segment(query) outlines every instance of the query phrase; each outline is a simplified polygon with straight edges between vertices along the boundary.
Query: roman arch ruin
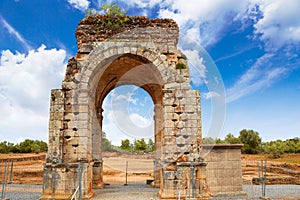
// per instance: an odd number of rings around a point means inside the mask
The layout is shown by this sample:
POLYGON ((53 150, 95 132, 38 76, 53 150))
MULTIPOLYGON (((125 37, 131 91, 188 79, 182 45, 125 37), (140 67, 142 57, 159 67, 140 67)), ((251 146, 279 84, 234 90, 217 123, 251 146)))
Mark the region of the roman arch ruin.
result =
MULTIPOLYGON (((135 85, 147 91, 151 97, 155 106, 154 111, 154 133, 157 165, 154 180, 154 185, 160 188, 159 195, 160 199, 176 199, 176 189, 193 191, 193 193, 186 194, 185 198, 204 199, 212 195, 227 193, 242 194, 240 160, 240 146, 202 146, 200 91, 190 90, 190 77, 187 59, 177 47, 179 31, 177 24, 171 19, 149 19, 145 17, 130 17, 129 21, 117 28, 104 26, 103 23, 96 23, 91 16, 82 20, 77 27, 76 34, 78 49, 76 57, 69 60, 61 89, 51 90, 49 129, 49 147, 45 165, 43 194, 39 199, 69 199, 79 185, 82 190, 83 199, 91 199, 93 195, 93 188, 103 188, 103 165, 101 145, 103 112, 102 103, 107 94, 117 86, 130 84, 135 85), (230 187, 225 189, 224 175, 231 176, 230 187), (219 165, 225 165, 220 172, 210 173, 219 165)), ((105 22, 105 15, 98 18, 105 22)))

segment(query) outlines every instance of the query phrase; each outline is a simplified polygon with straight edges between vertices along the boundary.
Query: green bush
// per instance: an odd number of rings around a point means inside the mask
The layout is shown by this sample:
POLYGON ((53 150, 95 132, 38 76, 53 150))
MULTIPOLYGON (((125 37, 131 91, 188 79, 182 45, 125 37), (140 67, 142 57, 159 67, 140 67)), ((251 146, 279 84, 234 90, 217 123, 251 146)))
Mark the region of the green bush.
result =
POLYGON ((45 152, 48 150, 48 146, 47 143, 41 140, 34 140, 26 139, 26 140, 15 145, 12 143, 5 141, 0 143, 0 153, 34 153, 45 152))

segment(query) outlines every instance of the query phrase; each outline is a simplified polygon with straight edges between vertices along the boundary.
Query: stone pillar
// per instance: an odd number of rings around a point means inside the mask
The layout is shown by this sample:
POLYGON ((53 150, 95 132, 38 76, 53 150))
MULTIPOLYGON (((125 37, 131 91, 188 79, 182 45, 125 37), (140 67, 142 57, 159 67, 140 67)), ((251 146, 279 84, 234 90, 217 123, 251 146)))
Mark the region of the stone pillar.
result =
MULTIPOLYGON (((163 93, 164 129, 164 133, 162 143, 162 150, 163 148, 162 158, 164 165, 161 178, 161 189, 159 193, 161 199, 177 199, 179 195, 183 198, 201 198, 209 195, 206 193, 200 196, 200 192, 205 190, 200 190, 200 184, 202 184, 205 179, 205 163, 203 163, 199 152, 201 148, 201 127, 200 104, 200 95, 198 91, 189 89, 185 83, 178 82, 168 86, 169 88, 165 89, 163 93)), ((180 72, 177 74, 181 74, 181 78, 187 76, 187 72, 180 72)))
POLYGON ((79 95, 74 92, 74 83, 70 82, 63 82, 61 90, 51 90, 49 129, 49 148, 44 167, 43 195, 39 198, 43 200, 50 199, 69 199, 80 184, 81 188, 83 199, 89 199, 93 196, 92 187, 93 162, 90 155, 91 139, 88 135, 88 131, 90 131, 90 125, 89 106, 82 103, 83 96, 86 96, 86 93, 81 91, 79 95))
POLYGON ((160 104, 156 104, 155 106, 154 104, 154 111, 155 115, 154 116, 154 122, 155 144, 155 150, 154 169, 154 181, 152 184, 153 187, 160 187, 161 168, 161 153, 162 155, 161 148, 161 142, 163 133, 163 129, 162 122, 163 124, 162 113, 162 107, 160 104))
POLYGON ((64 103, 64 93, 61 89, 57 89, 55 90, 51 90, 50 106, 49 127, 49 143, 48 152, 46 160, 47 163, 60 163, 62 162, 63 154, 63 141, 61 137, 62 134, 63 136, 63 128, 64 110, 65 112, 64 103))
POLYGON ((179 197, 183 199, 205 199, 209 198, 209 191, 207 187, 206 174, 206 163, 202 162, 178 162, 175 164, 170 165, 163 169, 163 182, 162 187, 159 193, 160 199, 178 199, 179 197))
POLYGON ((94 164, 93 167, 93 188, 102 188, 104 187, 103 178, 103 168, 102 151, 102 147, 101 149, 102 143, 102 123, 103 117, 102 112, 103 114, 103 108, 99 108, 97 112, 97 114, 93 114, 92 121, 93 119, 92 126, 92 155, 94 164))

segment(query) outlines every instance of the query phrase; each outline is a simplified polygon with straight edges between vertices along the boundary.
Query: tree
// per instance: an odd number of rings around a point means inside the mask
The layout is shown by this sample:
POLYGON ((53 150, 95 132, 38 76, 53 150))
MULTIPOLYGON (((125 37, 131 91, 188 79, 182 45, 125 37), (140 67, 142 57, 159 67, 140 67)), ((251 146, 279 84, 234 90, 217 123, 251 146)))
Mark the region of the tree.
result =
POLYGON ((283 154, 284 152, 285 147, 283 146, 285 146, 281 140, 276 140, 278 141, 273 141, 267 142, 263 144, 263 150, 265 153, 272 154, 283 154))
POLYGON ((240 138, 241 143, 245 144, 244 145, 242 149, 243 154, 244 153, 255 154, 260 152, 261 150, 261 138, 259 137, 259 133, 252 130, 248 130, 244 129, 240 131, 239 140, 240 138))
POLYGON ((103 130, 102 135, 102 149, 104 152, 107 151, 115 151, 115 150, 113 146, 110 141, 106 138, 106 134, 103 130))
POLYGON ((47 152, 48 150, 48 144, 45 142, 41 140, 40 141, 36 141, 40 148, 41 152, 47 152))
POLYGON ((131 144, 129 140, 130 139, 124 139, 126 140, 122 140, 121 143, 121 149, 127 151, 131 151, 132 149, 131 148, 131 144))
POLYGON ((217 143, 215 144, 225 144, 225 141, 219 138, 216 138, 215 142, 217 143))
POLYGON ((216 139, 215 139, 211 137, 205 137, 202 139, 202 143, 205 144, 216 144, 216 139))
POLYGON ((0 153, 8 153, 8 148, 7 141, 3 141, 5 142, 1 142, 0 145, 0 153))
POLYGON ((150 139, 148 140, 147 149, 150 153, 151 152, 155 151, 155 145, 152 139, 150 139))
POLYGON ((228 133, 225 138, 225 140, 224 140, 226 144, 240 144, 241 142, 239 138, 235 137, 234 136, 233 134, 229 133, 228 133))
POLYGON ((143 138, 140 140, 135 140, 134 143, 134 151, 137 152, 145 151, 147 149, 147 145, 144 139, 143 138))
POLYGON ((16 150, 16 152, 23 153, 32 153, 32 152, 36 153, 43 152, 47 151, 48 147, 47 148, 47 143, 43 141, 27 139, 25 141, 21 142, 15 146, 16 150))

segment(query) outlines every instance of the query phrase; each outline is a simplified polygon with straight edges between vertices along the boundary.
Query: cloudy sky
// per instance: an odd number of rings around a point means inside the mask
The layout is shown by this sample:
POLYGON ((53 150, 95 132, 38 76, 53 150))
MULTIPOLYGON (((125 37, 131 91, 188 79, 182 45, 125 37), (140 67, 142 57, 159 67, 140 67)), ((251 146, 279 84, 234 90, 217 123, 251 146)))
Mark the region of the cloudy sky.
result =
MULTIPOLYGON (((224 137, 228 132, 238 136, 240 129, 252 129, 259 132, 264 141, 279 139, 286 139, 300 136, 300 21, 300 0, 188 0, 125 0, 116 2, 123 8, 128 10, 128 15, 144 15, 149 17, 172 18, 177 22, 180 28, 180 46, 189 58, 192 75, 191 88, 201 90, 201 96, 203 127, 203 135, 224 137), (220 125, 224 127, 220 131, 212 129, 220 125), (224 105, 216 103, 218 98, 223 100, 224 105), (213 80, 219 83, 219 87, 214 87, 213 80)), ((0 141, 19 142, 26 138, 48 140, 48 117, 50 88, 60 88, 67 60, 76 54, 77 48, 74 34, 77 24, 84 16, 86 8, 97 8, 104 3, 108 3, 112 1, 79 0, 0 0, 0 141)), ((125 105, 127 114, 133 123, 148 130, 152 127, 153 104, 149 95, 136 87, 124 87, 111 92, 105 102, 104 128, 109 138, 117 145, 123 137, 129 137, 121 123, 116 117, 126 113, 119 113, 118 105, 125 105)), ((142 137, 152 137, 151 133, 142 134, 133 132, 131 139, 142 137)))

